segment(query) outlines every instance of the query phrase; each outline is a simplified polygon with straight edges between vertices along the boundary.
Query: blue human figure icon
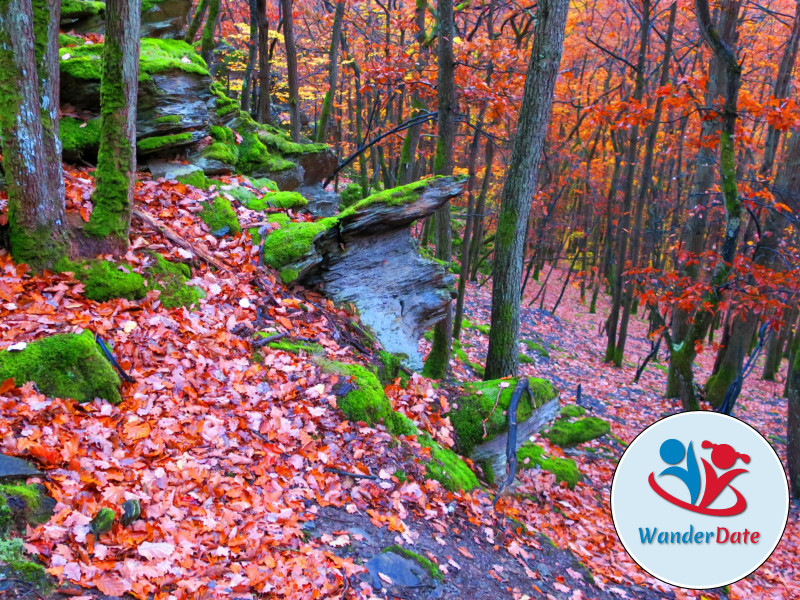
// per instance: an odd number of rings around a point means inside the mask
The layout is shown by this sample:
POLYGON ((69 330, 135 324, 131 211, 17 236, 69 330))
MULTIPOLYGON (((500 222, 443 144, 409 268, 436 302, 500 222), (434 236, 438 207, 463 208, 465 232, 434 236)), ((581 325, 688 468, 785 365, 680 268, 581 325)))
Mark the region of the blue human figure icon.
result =
POLYGON ((661 444, 660 451, 660 456, 665 463, 673 465, 662 471, 659 476, 668 475, 672 475, 677 477, 682 480, 687 487, 690 494, 690 503, 694 505, 699 495, 701 486, 701 481, 699 468, 691 442, 689 443, 688 450, 685 449, 683 443, 676 439, 668 439, 661 444), (684 454, 686 457, 686 468, 676 466, 684 460, 684 454))

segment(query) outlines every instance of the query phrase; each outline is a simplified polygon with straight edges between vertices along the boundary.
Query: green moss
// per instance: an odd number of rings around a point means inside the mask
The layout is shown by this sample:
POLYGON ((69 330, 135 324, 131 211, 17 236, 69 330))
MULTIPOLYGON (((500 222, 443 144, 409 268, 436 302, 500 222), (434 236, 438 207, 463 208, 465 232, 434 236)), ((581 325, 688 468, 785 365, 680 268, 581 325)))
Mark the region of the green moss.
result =
POLYGON ((721 406, 724 400, 730 386, 736 378, 736 371, 727 364, 722 364, 719 370, 708 378, 705 389, 706 393, 706 400, 715 408, 721 406))
POLYGON ((560 412, 560 418, 575 418, 583 416, 586 412, 585 408, 574 404, 569 404, 561 407, 560 412))
POLYGON ((239 159, 236 165, 238 171, 247 174, 258 171, 274 172, 278 172, 289 169, 294 168, 295 164, 281 157, 270 153, 266 146, 261 142, 257 134, 253 132, 241 132, 242 140, 239 146, 239 159))
POLYGON ((367 197, 361 200, 344 210, 340 215, 342 217, 348 216, 376 203, 382 203, 391 206, 402 206, 416 201, 427 188, 437 178, 432 178, 378 192, 367 197))
MULTIPOLYGON (((447 414, 454 428, 456 435, 456 451, 465 456, 470 456, 475 446, 490 440, 507 430, 507 412, 517 379, 466 383, 463 387, 463 395, 447 414), (500 384, 509 384, 504 389, 500 384)), ((547 380, 534 378, 529 379, 535 400, 533 404, 527 394, 523 394, 519 402, 517 412, 517 421, 521 422, 530 417, 534 409, 540 406, 545 402, 555 397, 555 392, 547 380)))
POLYGON ((382 550, 383 553, 391 552, 414 561, 428 573, 432 580, 441 582, 445 579, 443 574, 437 565, 425 557, 399 545, 392 545, 382 550))
POLYGON ((190 286, 185 283, 191 278, 191 271, 187 265, 180 263, 172 263, 159 254, 154 253, 155 262, 147 268, 146 273, 150 287, 161 292, 159 299, 165 308, 176 308, 182 306, 192 306, 201 298, 205 297, 203 290, 195 286, 190 286))
POLYGON ((27 560, 25 556, 23 541, 20 537, 11 539, 0 539, 0 561, 5 567, 0 575, 0 580, 7 579, 19 579, 34 585, 39 591, 46 592, 52 587, 50 583, 44 567, 37 563, 27 560))
POLYGON ((419 435, 420 444, 424 447, 430 449, 431 459, 426 466, 426 477, 438 481, 447 489, 451 491, 468 491, 478 487, 478 480, 474 473, 458 455, 451 450, 444 448, 430 438, 428 434, 419 435))
POLYGON ((150 137, 137 141, 137 148, 139 152, 148 153, 155 152, 166 147, 185 144, 193 141, 193 135, 189 132, 183 132, 181 133, 163 136, 156 136, 150 137))
POLYGON ((338 400, 338 405, 348 420, 365 422, 371 426, 381 422, 393 412, 392 406, 375 374, 364 367, 356 364, 348 364, 331 361, 321 361, 323 370, 352 380, 352 384, 357 388, 338 400))
MULTIPOLYGON (((323 346, 317 343, 309 342, 302 342, 276 341, 268 344, 269 347, 275 349, 295 354, 302 352, 313 354, 321 354, 325 352, 323 346)), ((271 334, 262 334, 266 336, 271 334)))
POLYGON ((213 185, 219 183, 206 177, 203 171, 199 170, 186 175, 178 177, 177 181, 186 185, 190 185, 198 189, 207 190, 213 185))
POLYGON ((283 156, 298 156, 311 153, 318 153, 323 152, 329 148, 325 143, 315 143, 303 144, 292 142, 287 135, 280 133, 261 133, 258 137, 261 142, 266 148, 283 156))
POLYGON ((182 119, 181 115, 175 114, 165 115, 157 118, 153 121, 158 124, 174 124, 176 125, 181 123, 182 119))
POLYGON ((393 474, 393 476, 397 478, 400 483, 404 483, 407 481, 408 477, 405 471, 401 469, 397 469, 393 474))
POLYGON ((355 182, 351 182, 344 188, 340 192, 341 201, 339 207, 341 211, 353 205, 362 200, 363 196, 361 185, 355 182))
POLYGON ((458 340, 453 340, 453 348, 452 346, 453 353, 459 361, 468 366, 477 374, 482 377, 484 376, 485 368, 481 364, 471 361, 458 340))
POLYGON ((432 343, 433 339, 434 334, 433 330, 428 330, 423 334, 423 338, 427 341, 432 343))
MULTIPOLYGON (((298 192, 284 192, 266 193, 260 198, 248 190, 249 198, 247 201, 242 200, 242 202, 249 210, 263 211, 271 208, 288 209, 302 208, 308 205, 308 201, 298 192)), ((244 190, 246 188, 239 188, 244 190)))
POLYGON ((105 11, 105 3, 92 0, 61 0, 61 17, 72 18, 99 14, 105 11))
POLYGON ((13 378, 17 386, 29 381, 34 381, 41 392, 51 397, 72 398, 81 402, 91 401, 98 396, 115 404, 121 401, 119 390, 120 381, 116 373, 98 347, 90 331, 86 331, 82 334, 61 334, 43 338, 26 346, 25 350, 12 352, 0 350, 0 381, 13 378))
POLYGON ((573 489, 582 476, 576 464, 573 460, 566 458, 551 457, 539 446, 531 442, 526 442, 521 446, 517 452, 518 465, 520 469, 526 469, 538 467, 554 474, 558 482, 566 482, 569 488, 573 489))
POLYGON ((610 425, 605 421, 597 417, 587 417, 576 421, 558 420, 548 432, 543 433, 543 436, 550 440, 554 444, 564 447, 573 446, 596 438, 610 433, 610 425))
POLYGON ((216 160, 231 165, 236 165, 239 158, 239 151, 235 141, 235 134, 231 129, 225 126, 215 125, 210 126, 210 134, 214 142, 202 150, 202 156, 211 159, 216 160))
POLYGON ((291 283, 295 281, 299 278, 300 272, 298 269, 289 268, 285 268, 280 270, 279 274, 281 279, 283 283, 287 284, 291 283))
POLYGON ((219 118, 224 118, 229 116, 230 114, 239 110, 239 103, 235 100, 230 98, 226 95, 223 87, 217 82, 213 82, 210 88, 216 98, 215 107, 216 113, 219 118))
MULTIPOLYGON (((140 42, 139 82, 152 80, 151 75, 171 70, 178 70, 207 77, 208 73, 204 60, 187 44, 181 40, 174 40, 143 38, 140 42)), ((78 47, 60 48, 60 71, 77 79, 101 80, 103 44, 92 44, 78 47), (66 60, 65 55, 70 55, 66 60)))
POLYGON ((70 117, 62 117, 60 120, 60 136, 64 152, 69 152, 80 153, 85 150, 91 148, 98 149, 100 142, 100 118, 92 119, 88 121, 84 121, 70 117))
POLYGON ((401 368, 403 360, 409 358, 404 354, 393 354, 383 350, 379 350, 378 355, 381 363, 378 368, 378 377, 383 385, 388 385, 394 382, 399 376, 403 385, 407 382, 409 377, 401 368))
POLYGON ((266 189, 266 191, 275 192, 279 191, 277 184, 272 180, 268 178, 250 178, 249 181, 252 186, 256 189, 266 189))
POLYGON ((490 486, 494 486, 496 479, 493 466, 491 461, 487 459, 484 459, 478 462, 479 465, 483 474, 483 478, 490 486))
POLYGON ((147 291, 144 278, 137 273, 133 272, 130 265, 123 264, 119 265, 108 261, 100 260, 76 263, 65 260, 58 265, 59 271, 70 271, 74 273, 76 278, 85 284, 84 295, 91 300, 102 302, 115 298, 126 298, 130 300, 137 300, 143 298, 147 291))
POLYGON ((536 352, 540 356, 546 358, 550 358, 550 354, 548 350, 541 343, 530 340, 522 340, 522 342, 526 347, 530 351, 536 352))
POLYGON ((59 34, 59 47, 77 46, 85 45, 85 40, 82 38, 65 34, 61 33, 63 34, 59 34))
POLYGON ((337 224, 337 218, 332 217, 313 222, 291 222, 287 223, 267 237, 264 243, 264 263, 275 268, 280 269, 302 258, 310 249, 315 238, 337 224))
POLYGON ((220 237, 228 233, 237 234, 241 232, 241 228, 236 213, 228 199, 218 195, 211 203, 207 202, 202 203, 203 208, 200 213, 200 217, 207 226, 213 235, 220 237))
POLYGON ((519 353, 518 359, 520 364, 534 364, 534 360, 527 355, 523 353, 519 353))
POLYGON ((490 334, 490 326, 488 325, 484 325, 478 324, 474 326, 474 329, 478 330, 478 331, 487 336, 490 334))

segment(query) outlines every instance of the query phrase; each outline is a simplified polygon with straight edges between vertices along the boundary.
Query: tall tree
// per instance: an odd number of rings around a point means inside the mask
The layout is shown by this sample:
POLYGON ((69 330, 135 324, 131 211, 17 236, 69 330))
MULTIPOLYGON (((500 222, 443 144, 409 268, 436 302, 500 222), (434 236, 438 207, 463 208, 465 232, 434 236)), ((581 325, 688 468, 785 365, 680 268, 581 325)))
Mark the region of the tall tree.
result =
POLYGON ((184 39, 187 43, 192 44, 195 38, 208 8, 208 0, 200 0, 190 23, 187 29, 184 39))
POLYGON ((208 12, 203 31, 201 42, 201 55, 205 61, 209 70, 213 76, 214 68, 215 33, 219 19, 220 9, 220 0, 208 0, 208 12))
POLYGON ((32 3, 26 0, 0 0, 0 133, 9 196, 8 213, 12 256, 18 263, 26 263, 36 269, 51 267, 67 254, 69 246, 65 213, 64 187, 61 163, 61 146, 58 136, 59 77, 58 32, 60 17, 60 2, 53 0, 32 3))
POLYGON ((794 341, 793 361, 789 366, 787 385, 788 409, 787 438, 787 463, 792 494, 796 498, 800 498, 800 335, 794 341))
POLYGON ((257 14, 258 10, 257 4, 257 0, 249 0, 249 29, 248 52, 248 59, 243 80, 241 103, 242 110, 246 111, 250 110, 253 85, 253 73, 257 59, 258 41, 258 18, 257 14))
POLYGON ((293 7, 293 0, 281 0, 281 4, 283 13, 283 24, 285 48, 287 64, 287 79, 289 96, 290 130, 291 139, 295 142, 299 142, 300 134, 299 93, 297 65, 297 57, 296 46, 294 36, 293 17, 292 13, 293 7))
MULTIPOLYGON (((451 175, 453 171, 453 156, 455 141, 455 127, 454 112, 456 108, 455 87, 455 65, 453 53, 454 19, 453 4, 451 0, 439 0, 437 11, 438 19, 438 69, 437 88, 438 110, 438 133, 436 151, 434 162, 434 172, 438 175, 451 175)), ((445 377, 448 371, 452 342, 452 306, 448 303, 445 317, 435 325, 432 347, 426 361, 424 372, 426 376, 437 379, 445 377)), ((436 240, 436 258, 449 263, 452 259, 452 246, 450 201, 448 201, 435 212, 436 240)))
POLYGON ((503 189, 495 243, 491 321, 485 379, 493 379, 516 374, 518 368, 520 307, 520 296, 525 230, 528 219, 551 110, 555 83, 562 54, 569 0, 540 0, 537 7, 536 22, 516 134, 506 180, 503 189))
POLYGON ((269 123, 271 119, 271 70, 269 32, 269 22, 266 10, 266 0, 256 0, 257 10, 258 38, 259 87, 258 114, 258 121, 261 123, 269 123))
POLYGON ((136 125, 139 59, 140 6, 139 0, 108 0, 106 7, 106 30, 104 46, 100 98, 101 105, 100 144, 96 174, 96 188, 92 198, 94 207, 90 221, 86 227, 87 233, 96 237, 107 238, 114 251, 124 251, 127 247, 133 200, 134 179, 136 164, 136 125))
POLYGON ((342 25, 345 9, 345 4, 344 0, 339 0, 336 5, 332 30, 332 34, 329 52, 329 64, 328 87, 324 98, 316 133, 316 142, 324 142, 327 137, 328 124, 333 104, 333 100, 337 85, 338 73, 338 58, 341 35, 342 25))

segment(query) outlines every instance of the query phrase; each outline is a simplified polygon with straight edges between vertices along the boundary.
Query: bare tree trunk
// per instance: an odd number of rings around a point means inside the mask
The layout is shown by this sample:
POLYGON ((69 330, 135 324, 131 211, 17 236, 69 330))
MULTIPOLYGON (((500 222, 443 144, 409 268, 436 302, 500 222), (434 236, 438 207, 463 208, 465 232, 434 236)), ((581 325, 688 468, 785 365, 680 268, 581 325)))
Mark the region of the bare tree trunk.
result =
POLYGON ((8 191, 8 207, 10 247, 14 260, 19 263, 26 263, 36 270, 53 267, 68 251, 63 178, 61 166, 61 145, 57 135, 59 95, 58 29, 60 18, 60 1, 37 2, 35 10, 26 0, 0 0, 0 103, 0 134, 8 191))
POLYGON ((249 0, 249 12, 250 34, 248 45, 248 59, 243 80, 243 84, 241 100, 241 109, 246 112, 250 112, 251 95, 251 91, 253 87, 253 72, 257 58, 258 38, 258 33, 257 0, 249 0))
POLYGON ((208 9, 208 13, 203 32, 201 43, 201 56, 205 61, 213 77, 214 71, 214 54, 215 42, 214 37, 219 19, 220 5, 220 0, 208 0, 209 4, 208 9))
POLYGON ((800 336, 795 340, 794 349, 794 360, 789 366, 787 386, 788 390, 787 457, 787 465, 789 473, 789 478, 793 497, 800 498, 800 336))
POLYGON ((328 88, 323 103, 316 133, 316 142, 325 142, 327 135, 328 123, 332 109, 334 93, 336 89, 338 74, 338 57, 345 6, 344 0, 340 0, 336 5, 331 42, 329 52, 329 65, 328 88))
POLYGON ((476 281, 479 265, 480 250, 483 244, 485 227, 484 227, 486 204, 494 159, 495 153, 495 145, 492 140, 487 139, 484 158, 485 168, 482 184, 475 209, 474 226, 474 233, 470 250, 470 266, 469 281, 476 281))
POLYGON ((493 379, 517 374, 519 353, 518 341, 520 312, 520 295, 525 229, 528 219, 551 109, 555 83, 561 58, 569 0, 540 0, 537 6, 536 23, 517 130, 510 162, 510 167, 502 193, 495 245, 491 324, 485 379, 493 379))
MULTIPOLYGON (((438 134, 434 168, 435 175, 451 175, 453 171, 453 156, 455 141, 455 126, 454 113, 456 109, 455 86, 455 63, 453 53, 454 21, 453 2, 439 0, 438 6, 438 74, 437 87, 438 109, 438 134)), ((448 374, 452 340, 452 307, 449 302, 445 318, 435 325, 432 347, 425 363, 424 375, 436 379, 444 378, 448 374)), ((452 241, 450 200, 436 211, 436 257, 448 264, 452 261, 452 241)))
POLYGON ((258 34, 259 91, 258 110, 258 121, 261 123, 269 123, 271 119, 271 68, 269 34, 269 23, 266 12, 266 0, 256 0, 257 10, 258 34))
POLYGON ((290 127, 291 140, 298 143, 300 136, 299 95, 299 88, 297 66, 297 56, 293 28, 293 18, 292 14, 293 0, 281 0, 283 15, 284 36, 285 48, 287 63, 287 74, 289 97, 290 127))
POLYGON ((191 45, 193 43, 208 7, 208 0, 200 0, 200 1, 185 35, 184 40, 191 45))

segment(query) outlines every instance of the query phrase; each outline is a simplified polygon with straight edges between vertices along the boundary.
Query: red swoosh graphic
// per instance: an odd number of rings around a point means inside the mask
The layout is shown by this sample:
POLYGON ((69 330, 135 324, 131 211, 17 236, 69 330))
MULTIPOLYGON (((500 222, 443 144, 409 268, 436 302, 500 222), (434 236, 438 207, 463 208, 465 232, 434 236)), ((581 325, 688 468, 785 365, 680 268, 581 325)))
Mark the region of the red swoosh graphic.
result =
POLYGON ((733 516, 741 513, 746 509, 747 505, 746 500, 740 492, 732 486, 729 487, 736 494, 737 500, 735 504, 728 508, 718 509, 696 506, 675 497, 664 490, 656 483, 654 473, 651 473, 648 479, 651 488, 660 496, 672 504, 693 512, 713 516, 733 516))

